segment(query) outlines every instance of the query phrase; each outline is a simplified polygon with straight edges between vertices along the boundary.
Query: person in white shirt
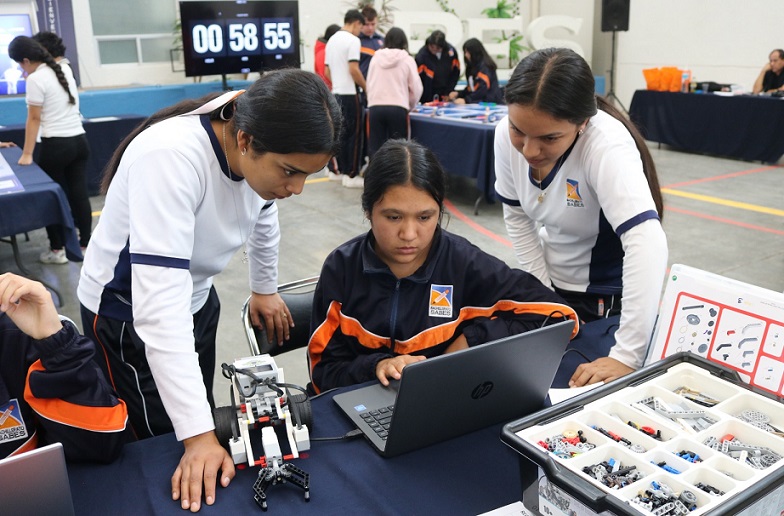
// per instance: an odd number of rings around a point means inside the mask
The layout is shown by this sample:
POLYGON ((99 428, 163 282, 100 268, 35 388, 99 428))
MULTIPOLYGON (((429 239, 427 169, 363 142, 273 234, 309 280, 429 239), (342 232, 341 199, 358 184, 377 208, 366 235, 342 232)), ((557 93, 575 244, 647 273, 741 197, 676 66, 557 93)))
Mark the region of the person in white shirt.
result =
MULTIPOLYGON (((26 82, 26 101, 28 108, 23 152, 18 162, 21 166, 33 164, 33 154, 40 129, 41 147, 37 164, 65 190, 78 232, 81 247, 85 248, 90 241, 92 229, 92 214, 87 185, 87 162, 89 155, 89 146, 81 120, 76 82, 70 69, 66 72, 43 46, 33 39, 25 36, 18 36, 11 41, 8 48, 9 56, 18 63, 28 75, 26 82)), ((40 255, 39 260, 44 263, 67 264, 64 247, 64 231, 61 225, 47 226, 49 248, 40 255)))
POLYGON ((248 90, 186 100, 153 114, 121 143, 108 165, 104 179, 105 205, 81 272, 78 290, 84 330, 100 347, 107 375, 127 404, 131 425, 138 439, 173 431, 186 450, 172 478, 172 499, 179 500, 183 509, 199 510, 203 493, 208 506, 214 502, 216 479, 224 488, 235 474, 232 460, 214 433, 212 389, 215 368, 216 334, 221 305, 212 278, 223 270, 239 249, 247 250, 251 295, 250 308, 253 325, 265 327, 269 340, 284 344, 293 322, 290 312, 277 292, 278 247, 280 232, 275 201, 301 193, 307 176, 322 170, 338 149, 341 119, 339 106, 319 76, 295 68, 264 73, 248 90))
POLYGON ((664 207, 653 160, 639 132, 609 103, 594 93, 594 77, 586 61, 571 49, 551 48, 533 52, 516 67, 504 91, 509 115, 498 124, 495 135, 495 189, 503 204, 505 223, 521 267, 555 289, 585 322, 620 314, 620 323, 610 355, 578 366, 570 381, 572 387, 619 378, 642 365, 655 321, 668 255, 666 238, 660 222, 664 207))
POLYGON ((327 172, 331 180, 342 180, 344 186, 351 188, 361 188, 363 184, 362 178, 358 175, 362 150, 362 108, 361 101, 356 88, 366 89, 366 83, 359 66, 361 43, 358 36, 365 22, 364 16, 355 8, 346 13, 342 29, 333 35, 327 43, 325 54, 325 74, 332 84, 332 91, 340 104, 343 115, 343 134, 340 153, 337 158, 339 173, 327 172))

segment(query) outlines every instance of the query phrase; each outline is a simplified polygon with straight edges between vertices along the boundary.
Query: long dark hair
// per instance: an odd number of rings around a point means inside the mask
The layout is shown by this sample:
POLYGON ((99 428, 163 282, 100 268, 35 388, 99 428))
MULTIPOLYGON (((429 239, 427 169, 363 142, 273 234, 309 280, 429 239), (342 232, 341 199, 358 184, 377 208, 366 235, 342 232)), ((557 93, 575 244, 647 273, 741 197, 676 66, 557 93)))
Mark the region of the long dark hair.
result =
POLYGON ((384 48, 399 49, 408 51, 408 41, 405 32, 401 29, 397 27, 392 27, 386 34, 384 40, 384 48))
POLYGON ((55 33, 47 31, 40 31, 32 37, 40 44, 55 58, 64 56, 66 49, 62 39, 55 33))
POLYGON ((549 48, 536 51, 525 58, 517 65, 505 88, 505 100, 507 104, 517 104, 532 107, 557 119, 566 120, 578 126, 596 114, 598 109, 606 112, 621 122, 633 137, 642 161, 644 173, 660 219, 663 217, 663 201, 655 165, 650 152, 640 132, 629 119, 602 97, 596 95, 593 74, 587 62, 570 48, 549 48))
POLYGON ((471 59, 466 59, 466 77, 473 75, 479 68, 482 62, 492 70, 496 70, 497 66, 493 59, 487 52, 481 41, 476 38, 470 38, 464 42, 463 47, 464 52, 468 51, 471 59))
MULTIPOLYGON (((251 147, 258 154, 270 152, 278 154, 302 153, 335 155, 339 149, 342 121, 342 117, 339 105, 321 78, 313 73, 297 69, 283 69, 264 74, 229 105, 217 108, 209 115, 212 120, 231 117, 232 122, 229 126, 234 136, 239 129, 252 136, 251 147)), ((118 169, 122 156, 132 140, 148 127, 162 121, 194 110, 221 94, 214 93, 198 99, 189 99, 156 112, 131 132, 119 145, 106 167, 102 181, 102 191, 106 192, 118 169)))
POLYGON ((446 173, 433 152, 428 148, 414 141, 399 139, 390 139, 385 142, 374 155, 365 173, 364 180, 364 190, 362 196, 362 209, 369 218, 375 205, 391 187, 409 184, 430 194, 439 206, 440 214, 444 210, 443 205, 446 187, 446 173))
POLYGON ((56 62, 51 54, 39 43, 30 37, 24 36, 17 36, 12 40, 8 46, 8 54, 13 61, 20 62, 26 58, 31 62, 43 62, 53 70, 60 84, 68 95, 70 104, 75 104, 75 100, 61 67, 56 62))

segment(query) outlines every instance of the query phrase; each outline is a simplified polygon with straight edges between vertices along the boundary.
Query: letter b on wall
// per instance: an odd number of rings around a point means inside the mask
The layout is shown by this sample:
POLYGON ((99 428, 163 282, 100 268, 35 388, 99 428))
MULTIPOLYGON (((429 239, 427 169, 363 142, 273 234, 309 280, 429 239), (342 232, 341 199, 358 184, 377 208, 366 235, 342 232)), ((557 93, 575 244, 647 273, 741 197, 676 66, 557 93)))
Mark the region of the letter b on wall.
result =
POLYGON ((601 32, 624 31, 629 31, 629 20, 630 0, 602 0, 601 32))

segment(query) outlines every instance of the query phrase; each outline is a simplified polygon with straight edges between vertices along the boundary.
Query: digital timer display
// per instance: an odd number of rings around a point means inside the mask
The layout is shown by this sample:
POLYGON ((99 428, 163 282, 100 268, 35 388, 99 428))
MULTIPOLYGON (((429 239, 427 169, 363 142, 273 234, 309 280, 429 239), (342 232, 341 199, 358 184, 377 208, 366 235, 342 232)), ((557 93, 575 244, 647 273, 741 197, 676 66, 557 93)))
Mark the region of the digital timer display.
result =
POLYGON ((299 66, 298 1, 211 1, 205 2, 180 2, 186 72, 186 76, 192 76, 233 73, 245 73, 283 67, 299 66))

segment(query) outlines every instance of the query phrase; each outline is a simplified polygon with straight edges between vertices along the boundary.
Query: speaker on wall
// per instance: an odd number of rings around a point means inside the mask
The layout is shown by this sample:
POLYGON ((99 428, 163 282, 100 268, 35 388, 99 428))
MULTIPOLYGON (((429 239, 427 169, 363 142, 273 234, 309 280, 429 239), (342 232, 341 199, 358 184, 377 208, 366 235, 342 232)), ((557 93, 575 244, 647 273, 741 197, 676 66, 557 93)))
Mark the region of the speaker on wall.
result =
POLYGON ((601 32, 629 31, 629 20, 630 0, 602 0, 602 7, 601 32))

